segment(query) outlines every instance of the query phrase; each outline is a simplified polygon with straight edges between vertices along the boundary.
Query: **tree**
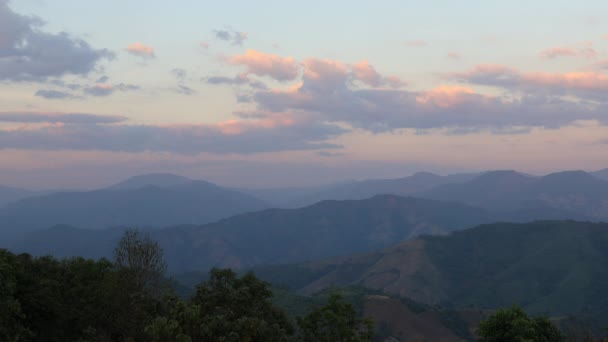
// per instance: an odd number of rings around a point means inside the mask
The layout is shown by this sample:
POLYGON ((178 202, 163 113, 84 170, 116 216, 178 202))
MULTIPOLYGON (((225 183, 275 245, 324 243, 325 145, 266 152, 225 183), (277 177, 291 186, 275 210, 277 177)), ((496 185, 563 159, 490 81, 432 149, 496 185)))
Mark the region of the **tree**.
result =
POLYGON ((152 341, 160 342, 177 340, 184 341, 266 342, 281 341, 289 340, 294 333, 294 329, 285 313, 270 302, 272 294, 268 283, 261 281, 251 272, 239 278, 231 269, 213 269, 210 273, 210 279, 197 287, 197 292, 190 302, 177 301, 167 317, 160 317, 155 320, 146 329, 152 341))
POLYGON ((128 229, 124 234, 115 250, 115 265, 120 269, 127 270, 131 272, 137 285, 143 289, 158 288, 164 278, 167 266, 163 258, 163 251, 159 244, 151 239, 148 234, 142 233, 134 229, 128 229))
POLYGON ((6 341, 11 342, 25 340, 32 334, 24 325, 25 316, 22 310, 20 303, 16 297, 17 287, 17 280, 16 259, 14 255, 5 250, 0 249, 0 341, 6 341))
POLYGON ((324 306, 316 309, 306 316, 302 318, 298 318, 298 325, 300 329, 301 339, 305 342, 358 342, 371 341, 374 335, 373 322, 369 319, 361 319, 357 317, 356 311, 352 305, 344 300, 339 294, 332 294, 329 298, 328 303, 324 306))
POLYGON ((514 306, 508 309, 500 309, 495 313, 480 323, 477 332, 480 342, 558 342, 565 340, 558 328, 545 317, 530 318, 519 306, 514 306))

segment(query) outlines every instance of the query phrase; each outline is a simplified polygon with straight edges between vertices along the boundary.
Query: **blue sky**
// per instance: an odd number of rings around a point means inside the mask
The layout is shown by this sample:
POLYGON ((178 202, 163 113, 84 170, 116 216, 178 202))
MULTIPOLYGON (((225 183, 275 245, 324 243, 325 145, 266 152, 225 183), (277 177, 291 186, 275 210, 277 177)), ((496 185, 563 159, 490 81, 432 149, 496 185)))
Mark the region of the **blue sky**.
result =
POLYGON ((565 169, 596 169, 607 167, 605 152, 608 141, 608 96, 608 5, 601 1, 507 1, 364 1, 252 2, 150 1, 0 0, 0 68, 0 159, 0 183, 30 187, 96 187, 134 174, 149 172, 173 172, 230 185, 247 186, 311 185, 353 178, 399 177, 422 169, 441 173, 509 168, 538 174, 565 169), (76 123, 68 116, 71 112, 88 115, 76 123), (121 118, 107 122, 108 116, 121 118))

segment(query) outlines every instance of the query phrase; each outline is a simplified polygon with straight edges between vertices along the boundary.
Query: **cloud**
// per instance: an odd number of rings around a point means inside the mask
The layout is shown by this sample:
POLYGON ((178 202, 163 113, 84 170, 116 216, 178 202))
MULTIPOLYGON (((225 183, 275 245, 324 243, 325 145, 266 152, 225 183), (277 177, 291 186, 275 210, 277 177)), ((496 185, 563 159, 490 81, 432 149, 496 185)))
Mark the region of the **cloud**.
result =
POLYGON ((476 65, 472 70, 464 72, 447 74, 446 78, 468 83, 501 87, 508 89, 536 93, 550 93, 554 95, 572 95, 584 98, 588 98, 605 101, 605 95, 608 90, 608 76, 602 73, 595 71, 568 72, 564 73, 530 72, 522 72, 518 70, 501 65, 491 64, 476 65))
POLYGON ((322 151, 318 151, 317 154, 318 155, 324 157, 336 157, 343 156, 346 154, 339 152, 322 151))
POLYGON ((43 89, 36 91, 35 96, 42 97, 46 99, 66 99, 75 98, 73 97, 75 96, 70 93, 65 92, 56 90, 43 89))
POLYGON ((361 81, 370 86, 375 87, 379 86, 384 82, 383 78, 368 61, 363 61, 358 63, 353 66, 353 72, 356 78, 361 81))
POLYGON ((196 94, 196 91, 193 89, 184 85, 179 84, 175 89, 176 92, 183 95, 192 95, 196 94))
MULTIPOLYGON (((214 33, 215 37, 221 40, 229 42, 233 45, 241 46, 248 37, 248 33, 236 31, 231 29, 223 29, 221 30, 217 30, 211 31, 214 33)), ((209 47, 207 45, 205 48, 209 47)))
POLYGON ((182 81, 186 79, 187 73, 185 69, 177 68, 175 68, 170 71, 173 76, 180 81, 182 81))
POLYGON ((449 51, 451 52, 448 52, 447 57, 454 60, 458 60, 461 59, 461 55, 458 53, 453 51, 449 51))
POLYGON ((121 83, 117 85, 114 85, 102 83, 100 84, 96 84, 92 86, 88 87, 83 90, 85 94, 92 96, 101 97, 112 95, 114 92, 119 91, 123 92, 130 91, 139 90, 141 87, 134 85, 121 83))
POLYGON ((426 41, 422 40, 411 40, 413 41, 408 41, 403 44, 409 47, 412 47, 419 48, 428 46, 428 44, 426 41))
POLYGON ((371 87, 379 87, 387 85, 392 88, 397 88, 404 87, 407 83, 395 76, 389 76, 385 77, 378 73, 374 67, 367 61, 362 61, 352 66, 351 69, 352 74, 356 80, 358 80, 371 87))
MULTIPOLYGON (((350 81, 358 78, 356 68, 338 61, 311 58, 302 62, 304 69, 300 83, 288 89, 261 90, 254 93, 253 99, 260 110, 277 113, 298 112, 316 117, 318 121, 342 124, 376 133, 407 129, 425 130, 432 129, 448 129, 452 134, 476 132, 482 130, 505 133, 520 131, 526 127, 556 128, 572 124, 579 120, 595 120, 608 123, 607 104, 586 102, 540 92, 525 92, 500 96, 482 94, 467 86, 448 84, 424 91, 408 91, 397 89, 375 88, 367 89, 358 87, 350 81)), ((471 71, 452 76, 454 80, 460 80, 464 77, 472 83, 495 84, 500 86, 517 88, 522 83, 539 88, 567 86, 577 87, 582 89, 608 86, 608 80, 599 75, 575 74, 549 74, 535 73, 523 74, 514 69, 498 65, 481 65, 471 71)), ((377 77, 365 63, 359 65, 361 77, 376 85, 377 77)))
POLYGON ((140 57, 146 59, 152 59, 156 58, 154 48, 151 46, 149 46, 139 42, 129 44, 125 51, 135 56, 140 57))
POLYGON ((55 34, 43 32, 44 21, 37 17, 20 15, 12 11, 6 0, 0 0, 0 80, 23 81, 44 81, 50 77, 60 77, 67 74, 85 75, 95 70, 96 65, 104 59, 109 60, 114 59, 114 54, 106 49, 94 49, 84 40, 76 38, 65 32, 55 34))
POLYGON ((276 115, 254 120, 231 120, 214 124, 202 125, 168 125, 162 126, 150 125, 99 124, 79 123, 47 126, 13 130, 0 128, 0 149, 72 150, 96 150, 118 152, 141 152, 148 151, 193 154, 208 152, 219 154, 246 154, 266 152, 341 148, 337 145, 326 141, 331 138, 344 133, 344 129, 334 125, 302 120, 296 117, 276 115))
POLYGON ((234 77, 216 76, 205 78, 206 83, 216 85, 231 85, 235 86, 244 85, 250 86, 251 88, 258 89, 267 89, 267 87, 264 83, 257 80, 254 80, 248 77, 247 74, 239 74, 234 77))
POLYGON ((199 43, 199 46, 205 50, 209 49, 210 48, 210 44, 207 42, 203 42, 199 43))
POLYGON ((293 57, 282 57, 278 55, 264 53, 254 50, 248 50, 242 55, 237 55, 228 59, 228 63, 235 65, 243 65, 247 67, 247 72, 259 76, 267 76, 279 81, 286 81, 293 80, 299 75, 299 65, 293 57))
POLYGON ((580 45, 577 47, 557 47, 551 48, 541 51, 540 57, 544 59, 554 59, 562 57, 581 57, 589 59, 597 57, 598 53, 593 47, 591 43, 585 43, 580 45))
POLYGON ((74 124, 111 124, 123 122, 128 118, 121 116, 102 115, 82 113, 57 113, 35 112, 0 112, 0 122, 23 123, 51 123, 74 124))
POLYGON ((109 79, 109 77, 105 75, 104 75, 100 77, 94 82, 99 83, 107 83, 109 79))

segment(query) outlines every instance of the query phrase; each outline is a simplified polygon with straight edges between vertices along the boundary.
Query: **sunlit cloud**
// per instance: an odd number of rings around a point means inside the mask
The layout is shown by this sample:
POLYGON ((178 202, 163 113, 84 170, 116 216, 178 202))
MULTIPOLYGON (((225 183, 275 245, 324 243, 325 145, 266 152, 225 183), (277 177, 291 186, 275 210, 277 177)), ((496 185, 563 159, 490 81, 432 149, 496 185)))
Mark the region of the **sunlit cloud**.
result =
POLYGON ((592 43, 585 43, 578 46, 570 47, 557 47, 551 48, 541 51, 540 56, 544 59, 555 59, 561 57, 580 57, 589 59, 598 57, 598 52, 594 49, 592 43))
POLYGON ((259 76, 267 76, 280 81, 286 81, 295 79, 299 73, 299 65, 293 57, 282 57, 278 55, 265 53, 254 50, 248 50, 242 55, 237 55, 228 59, 228 63, 235 65, 241 65, 246 66, 247 72, 259 76))
POLYGON ((110 124, 119 123, 129 120, 123 116, 90 114, 86 113, 58 113, 36 112, 20 112, 0 112, 0 122, 25 123, 52 123, 75 124, 110 124))
POLYGON ((228 120, 212 124, 134 125, 123 124, 126 118, 119 116, 109 116, 86 114, 28 113, 0 113, 0 122, 35 123, 49 123, 17 129, 0 128, 0 149, 71 150, 129 152, 142 152, 146 151, 167 152, 182 154, 195 154, 206 152, 221 154, 244 154, 279 151, 290 151, 341 148, 336 144, 326 141, 345 132, 343 128, 287 114, 269 114, 256 119, 228 120))
POLYGON ((152 59, 156 57, 155 55, 155 51, 153 47, 139 42, 129 44, 125 51, 132 55, 146 59, 152 59))

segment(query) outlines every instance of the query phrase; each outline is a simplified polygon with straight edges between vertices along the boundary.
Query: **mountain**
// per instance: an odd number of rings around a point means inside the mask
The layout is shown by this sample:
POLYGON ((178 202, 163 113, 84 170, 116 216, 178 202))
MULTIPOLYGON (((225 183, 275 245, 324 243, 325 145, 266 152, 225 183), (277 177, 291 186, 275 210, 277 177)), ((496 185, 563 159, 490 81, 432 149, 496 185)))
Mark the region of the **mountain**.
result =
POLYGON ((470 180, 476 176, 475 174, 458 174, 445 176, 441 176, 426 172, 420 172, 411 176, 395 179, 377 179, 347 182, 320 187, 306 188, 270 189, 247 190, 243 190, 274 205, 279 207, 294 208, 310 205, 325 200, 359 200, 383 194, 390 194, 402 196, 406 196, 431 189, 438 186, 453 183, 461 183, 470 180))
POLYGON ((194 180, 182 176, 171 174, 166 174, 161 173, 157 174, 148 174, 135 176, 107 188, 110 190, 123 190, 136 189, 148 186, 155 186, 161 188, 165 188, 194 182, 194 180))
MULTIPOLYGON (((260 264, 270 264, 294 262, 372 251, 423 234, 442 234, 489 221, 485 211, 461 204, 385 195, 365 200, 339 201, 326 201, 300 209, 272 209, 240 215, 202 226, 182 226, 150 231, 151 236, 160 243, 164 250, 171 272, 205 271, 213 267, 245 268, 260 264)), ((63 230, 68 235, 61 237, 56 230, 56 237, 48 240, 49 233, 41 232, 34 233, 13 248, 17 251, 25 251, 37 254, 86 255, 86 245, 98 243, 88 231, 63 230), (61 243, 65 240, 72 243, 61 243)), ((115 241, 107 246, 106 254, 110 255, 118 236, 115 241)), ((82 204, 93 208, 92 204, 82 204)))
POLYGON ((465 307, 496 308, 519 304, 532 313, 558 315, 582 314, 608 318, 608 302, 605 295, 608 281, 608 224, 570 221, 540 221, 523 224, 497 223, 455 232, 446 236, 424 236, 372 253, 324 260, 294 265, 259 267, 255 271, 258 276, 275 284, 284 284, 303 293, 314 293, 330 287, 360 286, 410 298, 419 302, 447 307, 465 307))
POLYGON ((0 208, 4 206, 9 203, 14 202, 27 197, 34 195, 34 192, 28 190, 17 188, 12 187, 0 186, 0 208))
POLYGON ((528 219, 560 219, 564 218, 601 220, 608 218, 608 181, 601 180, 583 171, 569 171, 550 174, 543 177, 534 177, 521 174, 514 171, 494 171, 485 173, 474 179, 465 183, 444 185, 415 195, 422 197, 439 200, 456 201, 483 208, 498 213, 509 213, 504 218, 522 216, 528 219))
POLYGON ((608 182, 608 168, 607 168, 605 169, 604 169, 590 173, 595 177, 603 180, 607 180, 608 182))
POLYGON ((264 202, 248 195, 231 190, 203 181, 182 182, 179 178, 163 176, 136 177, 110 188, 92 191, 52 193, 48 195, 28 198, 9 204, 0 210, 0 235, 8 236, 30 231, 42 229, 58 224, 64 224, 90 229, 100 229, 115 226, 160 227, 181 224, 201 224, 211 222, 241 213, 260 210, 269 207, 264 202), (160 181, 161 185, 145 185, 151 180, 160 181))

